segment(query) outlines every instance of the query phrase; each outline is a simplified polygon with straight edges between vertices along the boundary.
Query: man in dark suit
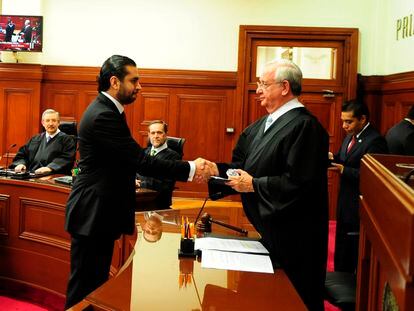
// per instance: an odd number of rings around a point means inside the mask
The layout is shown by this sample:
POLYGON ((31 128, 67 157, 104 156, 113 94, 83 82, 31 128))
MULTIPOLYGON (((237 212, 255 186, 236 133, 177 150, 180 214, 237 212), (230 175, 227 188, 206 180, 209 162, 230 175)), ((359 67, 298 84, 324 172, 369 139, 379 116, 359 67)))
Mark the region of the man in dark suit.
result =
POLYGON ((84 113, 79 126, 79 147, 80 157, 78 174, 67 202, 65 229, 71 234, 71 272, 68 284, 66 306, 68 308, 80 301, 108 279, 114 245, 114 241, 124 234, 133 234, 135 227, 135 207, 136 203, 135 186, 135 176, 137 171, 143 175, 173 178, 183 181, 192 180, 194 174, 201 176, 205 161, 201 159, 188 162, 161 160, 148 156, 132 137, 125 118, 124 106, 134 102, 140 89, 138 70, 134 61, 126 56, 114 55, 104 62, 98 78, 98 96, 88 107, 84 113))
MULTIPOLYGON (((309 310, 323 310, 323 293, 326 269, 328 225, 327 164, 328 134, 318 121, 298 100, 301 90, 302 73, 298 66, 288 60, 281 60, 266 65, 256 92, 261 104, 269 114, 250 125, 243 131, 233 152, 231 164, 217 163, 219 176, 226 177, 227 168, 235 168, 240 175, 232 178, 228 185, 241 194, 243 208, 249 220, 260 234, 265 247, 269 250, 273 262, 279 264, 285 271, 309 310)), ((209 183, 209 193, 230 193, 223 187, 215 186, 212 179, 209 183)))
POLYGON ((409 110, 406 117, 401 121, 389 129, 385 137, 388 145, 389 151, 392 154, 407 155, 414 156, 414 104, 409 110))
POLYGON ((19 150, 9 168, 13 168, 17 172, 23 172, 27 170, 36 174, 44 174, 55 173, 70 174, 75 160, 76 147, 74 139, 59 130, 60 118, 59 113, 52 109, 46 109, 42 115, 42 124, 46 131, 34 136, 23 146, 19 150))
MULTIPOLYGON (((151 145, 145 149, 146 153, 159 159, 170 160, 181 160, 182 157, 175 151, 169 148, 168 149, 167 140, 168 126, 163 120, 155 120, 150 123, 148 127, 148 135, 151 145)), ((141 187, 156 190, 158 193, 155 202, 157 209, 169 209, 172 203, 172 195, 175 184, 175 180, 169 179, 160 179, 141 175, 137 172, 137 184, 141 187)))
POLYGON ((356 271, 358 255, 359 211, 359 178, 360 162, 365 153, 387 153, 387 148, 385 140, 372 126, 369 121, 369 111, 365 104, 355 101, 350 101, 343 103, 341 117, 343 124, 343 128, 347 134, 338 153, 334 157, 331 152, 328 157, 333 161, 331 170, 338 172, 340 175, 340 186, 337 205, 337 213, 336 236, 334 262, 335 271, 349 272, 353 273, 356 271))
POLYGON ((4 41, 7 42, 11 42, 12 40, 12 35, 14 34, 15 26, 15 25, 11 19, 8 19, 8 22, 6 26, 6 32, 4 41))

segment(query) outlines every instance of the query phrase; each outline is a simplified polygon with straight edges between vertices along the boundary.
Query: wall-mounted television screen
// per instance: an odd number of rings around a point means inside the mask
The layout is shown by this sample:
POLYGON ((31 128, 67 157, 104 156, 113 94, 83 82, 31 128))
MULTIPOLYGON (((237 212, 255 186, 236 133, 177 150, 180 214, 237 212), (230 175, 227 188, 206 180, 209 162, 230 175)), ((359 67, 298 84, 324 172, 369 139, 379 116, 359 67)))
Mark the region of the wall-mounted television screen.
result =
POLYGON ((0 15, 0 51, 10 51, 41 52, 43 45, 42 29, 43 25, 43 16, 21 15, 0 15))

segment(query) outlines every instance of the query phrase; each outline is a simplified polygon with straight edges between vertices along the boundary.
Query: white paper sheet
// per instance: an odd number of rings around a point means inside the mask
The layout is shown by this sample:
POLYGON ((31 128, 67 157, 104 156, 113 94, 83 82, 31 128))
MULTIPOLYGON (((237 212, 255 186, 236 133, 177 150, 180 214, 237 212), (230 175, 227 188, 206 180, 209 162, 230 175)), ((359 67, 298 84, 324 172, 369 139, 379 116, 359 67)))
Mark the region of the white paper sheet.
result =
POLYGON ((248 254, 242 253, 221 251, 213 250, 208 250, 206 249, 202 251, 202 258, 201 267, 206 268, 222 269, 231 270, 254 272, 270 273, 274 273, 274 272, 269 255, 248 254))
POLYGON ((195 249, 199 249, 203 251, 204 256, 204 250, 218 250, 234 252, 249 253, 265 254, 269 254, 268 250, 258 241, 254 240, 236 239, 220 238, 207 237, 203 238, 199 238, 195 240, 195 249))

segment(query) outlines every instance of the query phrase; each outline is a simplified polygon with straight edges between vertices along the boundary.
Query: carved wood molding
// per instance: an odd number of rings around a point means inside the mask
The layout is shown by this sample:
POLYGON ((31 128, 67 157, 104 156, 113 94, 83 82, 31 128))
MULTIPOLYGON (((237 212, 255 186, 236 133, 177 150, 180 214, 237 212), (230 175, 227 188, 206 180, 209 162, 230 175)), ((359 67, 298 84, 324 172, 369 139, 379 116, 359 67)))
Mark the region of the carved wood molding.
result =
MULTIPOLYGON (((139 69, 141 77, 140 82, 148 86, 172 86, 197 87, 201 86, 206 87, 212 87, 235 88, 237 83, 237 76, 236 72, 213 71, 189 70, 150 69, 139 69)), ((69 82, 79 84, 96 84, 96 78, 99 73, 99 67, 65 66, 46 65, 42 67, 44 82, 69 82)))
POLYGON ((0 63, 0 81, 4 81, 17 80, 23 82, 40 82, 43 77, 42 65, 29 64, 9 63, 0 63))
POLYGON ((362 76, 360 81, 364 92, 372 93, 389 94, 399 92, 412 91, 414 88, 414 71, 408 72, 395 74, 384 76, 362 76))

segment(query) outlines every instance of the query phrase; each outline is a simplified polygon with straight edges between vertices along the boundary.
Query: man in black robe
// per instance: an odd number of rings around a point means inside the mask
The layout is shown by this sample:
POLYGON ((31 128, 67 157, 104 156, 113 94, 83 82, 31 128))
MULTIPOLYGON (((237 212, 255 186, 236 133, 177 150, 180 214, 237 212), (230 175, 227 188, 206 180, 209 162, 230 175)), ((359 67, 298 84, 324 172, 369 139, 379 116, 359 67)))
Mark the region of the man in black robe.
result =
POLYGON ((39 175, 56 173, 63 174, 70 174, 74 164, 76 151, 76 146, 74 138, 64 133, 59 130, 60 116, 58 112, 52 109, 46 109, 42 115, 42 122, 45 132, 34 136, 24 145, 18 151, 10 167, 17 172, 29 171, 39 175))
MULTIPOLYGON (((250 125, 243 131, 233 152, 231 164, 218 163, 216 168, 219 175, 225 178, 227 168, 235 168, 240 175, 229 179, 233 179, 226 184, 241 194, 244 211, 250 221, 261 235, 263 243, 269 251, 273 262, 278 264, 285 271, 309 310, 323 310, 323 295, 327 255, 328 218, 327 170, 328 134, 318 121, 297 99, 301 91, 302 74, 298 66, 288 60, 280 60, 267 65, 258 83, 257 94, 262 106, 267 110, 269 114, 250 125)), ((210 193, 219 192, 226 194, 231 192, 210 182, 210 193)))

